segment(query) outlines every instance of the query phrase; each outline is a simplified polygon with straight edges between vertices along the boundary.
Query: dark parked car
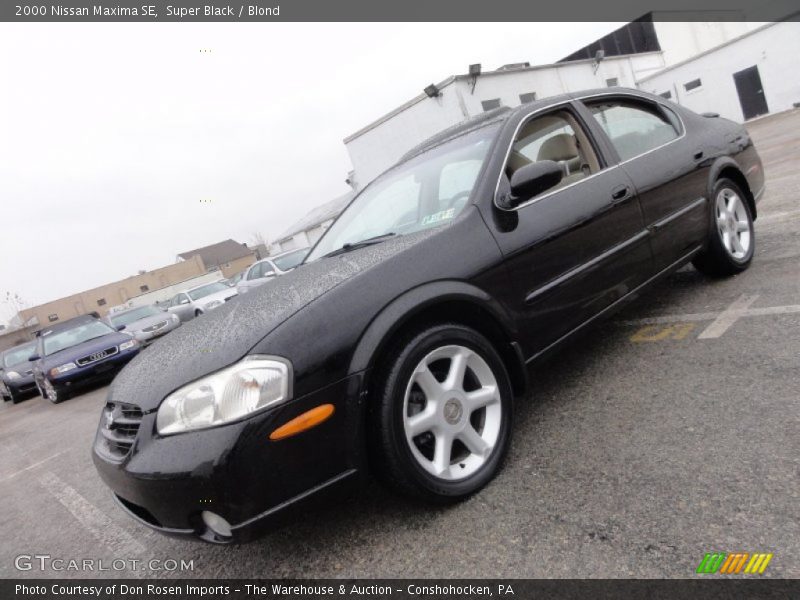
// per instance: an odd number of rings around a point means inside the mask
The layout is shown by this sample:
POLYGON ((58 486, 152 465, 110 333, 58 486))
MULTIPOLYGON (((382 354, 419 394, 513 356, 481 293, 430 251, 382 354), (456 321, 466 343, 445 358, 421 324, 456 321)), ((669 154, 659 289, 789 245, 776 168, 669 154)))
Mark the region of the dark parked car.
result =
POLYGON ((37 345, 30 359, 34 364, 33 374, 41 395, 54 403, 62 402, 76 388, 90 384, 109 380, 140 351, 140 344, 129 334, 117 331, 101 320, 87 314, 41 330, 37 334, 37 345))
POLYGON ((167 309, 151 305, 147 305, 120 311, 110 314, 105 318, 106 322, 118 331, 123 330, 134 337, 143 347, 150 344, 160 337, 179 327, 181 322, 177 315, 169 313, 167 309))
POLYGON ((0 392, 4 400, 10 400, 15 404, 26 396, 37 391, 32 369, 33 365, 28 361, 36 345, 35 341, 22 344, 0 353, 0 392))
POLYGON ((605 88, 490 112, 441 133, 414 150, 358 194, 311 251, 302 267, 187 325, 132 361, 112 383, 92 453, 100 474, 130 516, 165 534, 191 536, 218 543, 247 540, 297 509, 326 501, 346 491, 368 471, 402 492, 434 502, 457 501, 479 490, 497 474, 509 445, 514 399, 529 399, 529 365, 639 294, 654 281, 691 261, 703 272, 716 276, 740 273, 753 257, 756 202, 765 187, 761 162, 745 128, 730 121, 702 116, 648 93, 605 88))

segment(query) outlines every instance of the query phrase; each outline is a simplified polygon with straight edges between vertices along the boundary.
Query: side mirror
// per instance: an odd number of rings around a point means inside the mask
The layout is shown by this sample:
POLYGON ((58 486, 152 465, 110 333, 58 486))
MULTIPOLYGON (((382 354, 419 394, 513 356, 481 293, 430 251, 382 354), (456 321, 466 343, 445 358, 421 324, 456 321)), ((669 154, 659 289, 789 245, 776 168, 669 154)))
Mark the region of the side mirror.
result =
POLYGON ((41 357, 37 354, 34 354, 30 356, 29 355, 28 360, 30 362, 34 362, 40 360, 41 357))
POLYGON ((189 300, 185 298, 179 301, 179 304, 182 305, 189 304, 189 300))
POLYGON ((561 182, 563 175, 562 168, 556 161, 542 160, 519 168, 513 174, 510 181, 511 195, 508 199, 506 208, 514 208, 523 202, 541 193, 554 187, 561 182))
POLYGON ((123 324, 116 327, 117 332, 118 331, 121 331, 125 329, 126 327, 127 326, 123 324))
POLYGON ((275 271, 270 270, 270 271, 265 272, 262 276, 264 278, 270 278, 275 277, 275 271))

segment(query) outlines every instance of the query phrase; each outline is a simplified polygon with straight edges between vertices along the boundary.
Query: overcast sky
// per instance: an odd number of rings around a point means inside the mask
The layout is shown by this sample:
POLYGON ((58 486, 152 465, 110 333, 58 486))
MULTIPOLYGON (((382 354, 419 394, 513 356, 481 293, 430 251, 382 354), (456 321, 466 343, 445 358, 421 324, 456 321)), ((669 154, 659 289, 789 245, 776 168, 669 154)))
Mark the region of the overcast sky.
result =
MULTIPOLYGON (((0 219, 0 295, 10 291, 34 305, 175 262, 176 254, 228 238, 251 244, 256 232, 271 240, 315 206, 349 190, 344 181, 351 165, 342 139, 419 93, 425 85, 465 71, 470 63, 481 62, 485 71, 512 62, 550 63, 616 28, 621 23, 433 24, 365 24, 178 23, 4 24, 0 24, 0 219)), ((14 315, 8 306, 0 306, 0 322, 14 315)))

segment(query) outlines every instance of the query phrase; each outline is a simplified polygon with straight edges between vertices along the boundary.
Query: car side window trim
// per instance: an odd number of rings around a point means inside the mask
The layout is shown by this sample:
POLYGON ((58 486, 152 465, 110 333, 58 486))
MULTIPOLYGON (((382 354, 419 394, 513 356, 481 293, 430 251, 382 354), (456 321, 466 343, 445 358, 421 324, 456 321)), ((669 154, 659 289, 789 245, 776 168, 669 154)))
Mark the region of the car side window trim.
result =
POLYGON ((591 180, 595 177, 619 166, 620 163, 610 164, 605 149, 601 147, 596 138, 594 130, 586 124, 583 117, 573 106, 575 99, 558 104, 542 108, 530 113, 517 124, 513 135, 508 145, 495 188, 493 202, 494 206, 499 210, 506 212, 516 212, 539 201, 583 183, 591 180), (577 181, 534 197, 512 208, 505 208, 498 205, 497 200, 501 183, 516 140, 522 128, 532 120, 560 110, 569 112, 583 130, 584 135, 589 139, 593 150, 600 164, 600 170, 577 181))
MULTIPOLYGON (((588 112, 592 109, 587 105, 596 99, 605 100, 605 99, 612 100, 617 99, 636 104, 648 104, 652 107, 660 114, 674 127, 673 119, 669 118, 670 113, 677 119, 679 125, 677 137, 662 144, 637 155, 624 160, 618 160, 615 166, 620 166, 636 160, 653 152, 674 143, 678 142, 686 137, 686 127, 682 117, 677 111, 673 110, 665 105, 652 99, 632 94, 621 94, 618 92, 610 92, 578 97, 574 100, 579 101, 588 112)), ((601 135, 604 135, 608 144, 613 148, 613 143, 608 135, 603 130, 601 135)))

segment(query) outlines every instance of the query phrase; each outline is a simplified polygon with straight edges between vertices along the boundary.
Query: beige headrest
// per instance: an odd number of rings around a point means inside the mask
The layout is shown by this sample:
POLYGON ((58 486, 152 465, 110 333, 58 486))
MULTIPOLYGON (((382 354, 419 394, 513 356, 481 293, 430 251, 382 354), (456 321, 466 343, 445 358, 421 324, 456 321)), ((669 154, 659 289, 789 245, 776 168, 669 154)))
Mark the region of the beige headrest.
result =
POLYGON ((542 145, 537 156, 537 160, 541 160, 564 161, 573 159, 579 156, 576 141, 573 135, 562 133, 547 139, 542 145))

